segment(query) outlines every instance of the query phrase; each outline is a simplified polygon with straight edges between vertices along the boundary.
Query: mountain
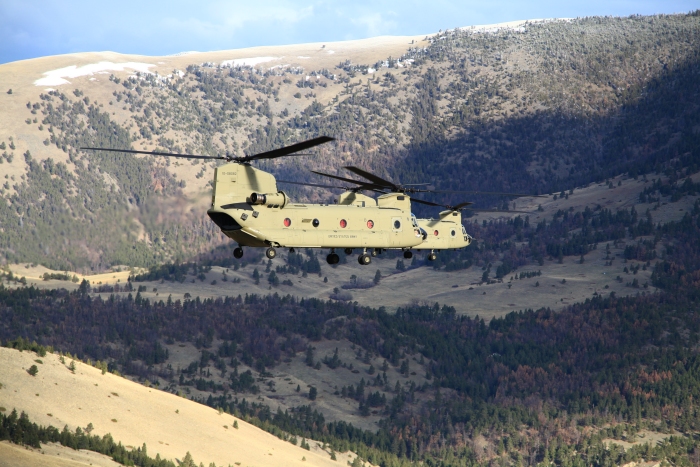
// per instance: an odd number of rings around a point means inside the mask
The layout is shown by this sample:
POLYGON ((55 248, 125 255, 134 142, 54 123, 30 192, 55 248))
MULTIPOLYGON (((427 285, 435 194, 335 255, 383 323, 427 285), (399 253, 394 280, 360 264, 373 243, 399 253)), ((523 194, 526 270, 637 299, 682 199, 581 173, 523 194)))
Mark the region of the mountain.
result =
MULTIPOLYGON (((437 187, 553 193, 625 173, 633 175, 682 167, 693 173, 698 168, 698 14, 642 16, 518 22, 490 28, 449 30, 426 37, 389 37, 350 42, 262 48, 161 57, 124 56, 112 53, 85 53, 14 62, 0 66, 0 76, 9 89, 1 95, 3 170, 0 247, 6 261, 38 262, 56 269, 103 270, 115 265, 150 266, 169 260, 185 260, 226 241, 203 215, 214 164, 79 151, 83 145, 207 153, 254 153, 320 134, 330 134, 340 141, 318 149, 321 157, 260 163, 261 167, 289 180, 310 181, 309 169, 333 171, 350 162, 403 182, 431 182, 437 187)), ((323 189, 290 187, 287 191, 298 199, 327 200, 332 195, 323 189)), ((503 200, 475 197, 480 206, 504 206, 503 200)))

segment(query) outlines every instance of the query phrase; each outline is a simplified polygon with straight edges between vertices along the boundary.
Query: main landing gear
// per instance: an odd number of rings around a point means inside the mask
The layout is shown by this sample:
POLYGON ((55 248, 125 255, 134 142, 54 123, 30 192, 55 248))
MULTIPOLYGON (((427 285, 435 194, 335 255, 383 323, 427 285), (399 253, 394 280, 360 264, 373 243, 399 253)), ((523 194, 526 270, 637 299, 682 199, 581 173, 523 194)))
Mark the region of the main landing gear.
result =
POLYGON ((363 249, 363 253, 358 257, 358 263, 361 265, 366 266, 370 264, 372 260, 372 256, 369 254, 367 254, 367 248, 363 249))
POLYGON ((433 261, 436 260, 437 257, 433 250, 431 250, 431 251, 427 257, 427 258, 429 261, 433 261))
POLYGON ((338 254, 336 254, 334 249, 333 249, 330 254, 327 255, 327 263, 330 265, 338 264, 340 260, 340 258, 338 254))
POLYGON ((244 253, 242 248, 240 247, 238 247, 233 250, 233 256, 237 259, 238 259, 242 258, 243 254, 244 253))
POLYGON ((406 259, 410 259, 414 256, 413 255, 412 251, 408 250, 404 250, 403 255, 404 258, 406 259))
POLYGON ((276 255, 276 250, 273 248, 271 247, 266 250, 266 256, 271 260, 275 258, 277 254, 276 255))

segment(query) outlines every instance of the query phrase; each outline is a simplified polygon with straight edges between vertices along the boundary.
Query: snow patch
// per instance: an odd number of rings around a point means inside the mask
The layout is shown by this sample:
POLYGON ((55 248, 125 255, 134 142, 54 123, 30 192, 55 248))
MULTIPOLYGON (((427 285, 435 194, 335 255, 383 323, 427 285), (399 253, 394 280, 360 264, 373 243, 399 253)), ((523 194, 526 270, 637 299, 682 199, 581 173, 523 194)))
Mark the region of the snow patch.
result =
POLYGON ((332 50, 327 50, 327 53, 329 54, 333 54, 336 52, 332 50))
POLYGON ((279 57, 254 57, 250 58, 246 58, 238 59, 226 60, 221 63, 221 66, 226 67, 239 67, 248 66, 253 67, 261 63, 269 62, 278 58, 279 57))
POLYGON ((299 56, 296 58, 303 59, 309 59, 312 57, 306 56, 299 56))
POLYGON ((197 51, 185 51, 177 53, 168 55, 166 56, 172 57, 176 57, 190 54, 199 53, 201 53, 197 51))
POLYGON ((42 73, 46 77, 38 79, 34 82, 35 86, 57 86, 70 83, 66 78, 70 79, 82 76, 91 76, 96 73, 111 71, 123 71, 128 68, 144 73, 150 73, 148 68, 156 65, 137 62, 116 63, 104 61, 99 63, 84 65, 79 67, 75 65, 42 73))

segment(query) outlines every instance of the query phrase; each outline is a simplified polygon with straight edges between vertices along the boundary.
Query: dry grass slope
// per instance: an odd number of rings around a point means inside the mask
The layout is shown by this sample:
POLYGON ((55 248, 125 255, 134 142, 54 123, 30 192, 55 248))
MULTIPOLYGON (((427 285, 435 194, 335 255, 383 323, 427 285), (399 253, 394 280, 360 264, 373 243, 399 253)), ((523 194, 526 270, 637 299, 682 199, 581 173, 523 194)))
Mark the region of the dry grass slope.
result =
MULTIPOLYGON (((338 466, 337 461, 331 461, 329 453, 321 449, 317 442, 310 441, 310 451, 281 440, 243 421, 180 397, 145 387, 109 373, 102 375, 99 369, 77 362, 75 374, 69 370, 70 361, 61 364, 58 355, 49 354, 42 358, 38 373, 34 378, 25 371, 38 359, 35 353, 0 348, 0 404, 9 411, 15 408, 26 413, 36 423, 62 428, 65 424, 72 429, 93 424, 95 434, 103 435, 109 433, 124 445, 136 447, 146 443, 150 456, 157 455, 171 460, 182 459, 188 450, 197 462, 214 462, 218 465, 295 466, 338 466), (235 420, 239 429, 232 428, 235 420)), ((16 465, 38 465, 31 460, 38 454, 26 452, 22 454, 4 444, 0 449, 0 458, 6 458, 4 453, 18 460, 16 465)), ((355 455, 346 453, 341 456, 351 460, 355 455)), ((55 466, 72 465, 55 462, 55 466)))

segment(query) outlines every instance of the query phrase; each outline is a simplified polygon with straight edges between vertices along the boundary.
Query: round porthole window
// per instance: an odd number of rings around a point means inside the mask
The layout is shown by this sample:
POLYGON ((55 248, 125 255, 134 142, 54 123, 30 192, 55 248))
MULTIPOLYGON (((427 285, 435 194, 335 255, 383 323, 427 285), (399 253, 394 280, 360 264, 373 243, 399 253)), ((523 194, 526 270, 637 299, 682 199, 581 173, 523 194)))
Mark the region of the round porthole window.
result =
POLYGON ((347 221, 345 219, 341 219, 339 223, 340 227, 342 228, 346 228, 347 226, 347 221))
POLYGON ((434 236, 438 236, 439 234, 438 230, 435 230, 434 232, 434 236))
POLYGON ((401 227, 401 222, 399 220, 395 220, 394 223, 394 229, 400 229, 401 227))
POLYGON ((315 227, 318 227, 320 223, 321 222, 317 219, 315 219, 312 221, 312 225, 315 227))
POLYGON ((367 226, 369 229, 373 229, 374 225, 374 222, 372 220, 368 220, 367 222, 367 226))
POLYGON ((291 219, 287 218, 285 218, 283 222, 285 227, 290 227, 291 225, 291 219))
POLYGON ((451 231, 451 236, 455 237, 454 236, 456 235, 456 231, 454 230, 451 231))

